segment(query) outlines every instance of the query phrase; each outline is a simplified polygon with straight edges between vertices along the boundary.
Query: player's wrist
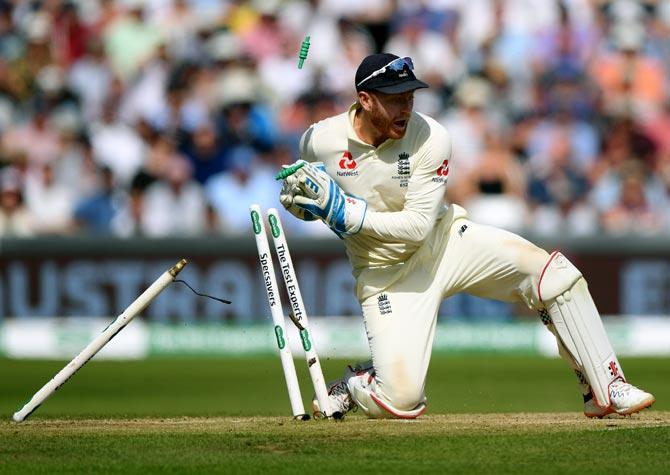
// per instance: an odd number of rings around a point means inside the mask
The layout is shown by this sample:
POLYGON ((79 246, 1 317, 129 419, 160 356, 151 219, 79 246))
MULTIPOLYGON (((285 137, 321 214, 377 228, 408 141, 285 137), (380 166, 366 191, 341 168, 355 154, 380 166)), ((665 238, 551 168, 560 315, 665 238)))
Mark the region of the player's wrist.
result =
POLYGON ((354 197, 350 195, 345 195, 345 212, 346 234, 349 235, 357 234, 361 230, 365 217, 367 209, 367 202, 360 198, 354 197))

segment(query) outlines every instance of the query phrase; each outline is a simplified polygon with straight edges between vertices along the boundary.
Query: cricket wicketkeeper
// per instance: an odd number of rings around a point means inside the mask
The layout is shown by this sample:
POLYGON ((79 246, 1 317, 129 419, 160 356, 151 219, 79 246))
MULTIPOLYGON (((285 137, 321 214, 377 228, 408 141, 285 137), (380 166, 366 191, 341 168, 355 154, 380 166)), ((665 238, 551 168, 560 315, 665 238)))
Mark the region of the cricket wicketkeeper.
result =
POLYGON ((444 198, 451 157, 451 141, 448 132, 434 119, 413 111, 414 90, 429 87, 414 76, 412 60, 389 54, 374 54, 365 58, 356 71, 355 82, 358 99, 347 111, 312 125, 301 138, 300 159, 308 163, 284 180, 280 202, 300 219, 320 219, 344 240, 356 281, 356 294, 361 303, 372 361, 347 370, 343 378, 328 385, 333 409, 346 412, 357 406, 370 417, 416 418, 426 410, 425 381, 433 342, 438 310, 442 299, 459 292, 502 301, 522 301, 537 311, 545 325, 556 337, 560 353, 577 375, 584 400, 584 415, 599 418, 610 413, 632 414, 650 406, 655 398, 627 382, 581 272, 558 250, 550 254, 519 236, 503 230, 469 221, 467 212, 456 204, 447 205, 444 198))

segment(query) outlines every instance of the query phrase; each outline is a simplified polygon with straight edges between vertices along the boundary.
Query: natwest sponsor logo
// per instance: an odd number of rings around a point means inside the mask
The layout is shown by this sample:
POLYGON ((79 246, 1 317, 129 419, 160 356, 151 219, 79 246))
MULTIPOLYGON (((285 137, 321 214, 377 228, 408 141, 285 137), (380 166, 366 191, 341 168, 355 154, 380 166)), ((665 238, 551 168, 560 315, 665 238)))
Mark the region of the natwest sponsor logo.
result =
POLYGON ((339 162, 339 168, 345 170, 351 170, 356 168, 357 164, 349 151, 345 151, 343 154, 342 158, 339 162))
POLYGON ((345 151, 342 156, 339 162, 339 167, 341 171, 337 171, 337 175, 342 177, 347 176, 358 176, 357 166, 356 162, 349 151, 345 151))
POLYGON ((437 175, 445 177, 448 176, 449 171, 449 167, 448 160, 444 160, 442 164, 437 170, 437 175))
POLYGON ((432 179, 433 182, 436 182, 445 183, 447 179, 449 172, 449 162, 448 160, 444 160, 440 166, 436 171, 437 176, 432 179))

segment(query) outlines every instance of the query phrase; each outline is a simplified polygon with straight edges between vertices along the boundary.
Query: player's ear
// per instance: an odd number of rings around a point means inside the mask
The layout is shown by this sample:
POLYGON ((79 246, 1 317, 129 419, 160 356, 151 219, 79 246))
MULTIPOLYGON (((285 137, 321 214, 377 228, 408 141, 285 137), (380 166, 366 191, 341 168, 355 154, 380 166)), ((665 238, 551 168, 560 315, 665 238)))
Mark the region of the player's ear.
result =
POLYGON ((373 98, 370 92, 366 91, 359 91, 358 94, 358 100, 361 105, 362 108, 367 112, 368 112, 372 109, 373 105, 373 98))

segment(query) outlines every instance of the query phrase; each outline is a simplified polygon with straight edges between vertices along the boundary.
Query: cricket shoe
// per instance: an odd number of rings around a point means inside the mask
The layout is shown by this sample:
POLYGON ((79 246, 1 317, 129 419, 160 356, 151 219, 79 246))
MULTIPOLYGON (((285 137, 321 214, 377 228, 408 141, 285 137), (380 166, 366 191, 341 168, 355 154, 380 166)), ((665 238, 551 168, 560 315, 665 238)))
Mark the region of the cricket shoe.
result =
POLYGON ((601 407, 596 404, 595 398, 591 395, 585 396, 584 414, 588 417, 595 418, 601 418, 609 414, 630 415, 641 411, 646 408, 650 407, 655 401, 654 396, 622 380, 616 380, 610 384, 609 388, 610 404, 608 407, 601 407))
MULTIPOLYGON (((360 363, 354 366, 348 366, 346 370, 343 378, 328 383, 327 387, 327 391, 331 408, 333 415, 337 414, 340 418, 348 412, 355 411, 358 407, 352 397, 347 384, 348 380, 353 377, 362 375, 372 370, 372 362, 369 361, 364 363, 360 363)), ((323 412, 320 407, 317 397, 314 394, 312 402, 315 418, 317 414, 323 416, 323 412)))
MULTIPOLYGON (((353 400, 348 389, 347 383, 345 377, 331 382, 327 386, 327 390, 331 411, 331 415, 335 418, 340 418, 349 411, 353 410, 358 407, 353 400)), ((315 419, 324 417, 324 412, 322 411, 316 395, 313 396, 312 405, 315 419)))

